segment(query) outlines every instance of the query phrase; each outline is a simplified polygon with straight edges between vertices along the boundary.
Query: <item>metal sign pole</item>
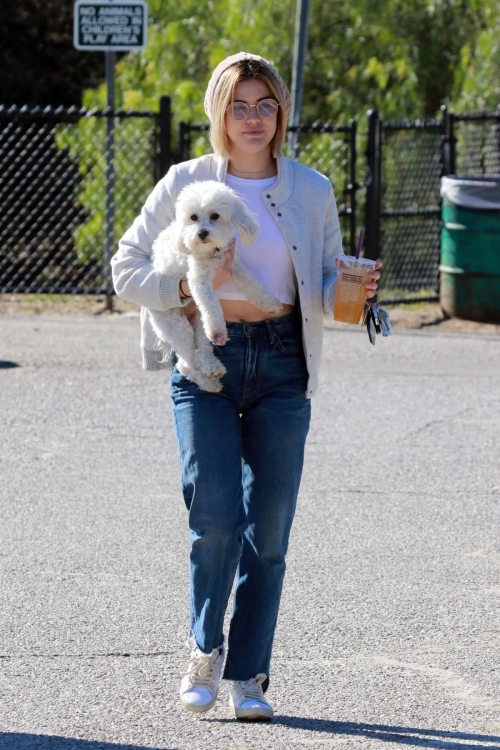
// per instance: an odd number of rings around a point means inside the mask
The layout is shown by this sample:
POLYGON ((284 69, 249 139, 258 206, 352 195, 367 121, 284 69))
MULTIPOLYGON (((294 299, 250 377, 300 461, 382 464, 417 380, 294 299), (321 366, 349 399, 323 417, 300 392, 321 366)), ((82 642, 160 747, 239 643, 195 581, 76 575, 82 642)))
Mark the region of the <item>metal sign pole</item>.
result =
MULTIPOLYGON (((297 0, 297 8, 292 77, 292 87, 291 96, 292 102, 291 125, 298 126, 300 123, 304 78, 304 67, 306 54, 308 30, 309 7, 310 3, 309 0, 297 0)), ((289 132, 289 158, 296 159, 298 155, 298 132, 289 132)))
POLYGON ((104 264, 106 296, 106 310, 113 310, 113 289, 111 271, 111 258, 114 252, 114 210, 115 206, 114 197, 115 188, 114 137, 115 123, 113 114, 115 107, 115 50, 105 50, 105 69, 107 93, 107 109, 111 112, 106 118, 105 173, 105 245, 104 264))

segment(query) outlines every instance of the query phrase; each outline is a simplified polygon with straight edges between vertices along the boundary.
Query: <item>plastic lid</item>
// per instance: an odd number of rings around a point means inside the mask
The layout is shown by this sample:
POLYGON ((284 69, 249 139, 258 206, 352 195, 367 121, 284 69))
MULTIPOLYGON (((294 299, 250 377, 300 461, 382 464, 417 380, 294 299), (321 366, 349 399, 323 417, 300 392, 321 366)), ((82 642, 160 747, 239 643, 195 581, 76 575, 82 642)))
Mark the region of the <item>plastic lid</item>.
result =
POLYGON ((453 204, 469 208, 484 210, 500 210, 500 175, 450 175, 441 178, 441 187, 440 194, 453 204))
POLYGON ((376 261, 362 257, 358 258, 357 260, 355 256, 349 256, 341 253, 340 258, 351 266, 357 265, 358 266, 370 266, 375 265, 376 261))

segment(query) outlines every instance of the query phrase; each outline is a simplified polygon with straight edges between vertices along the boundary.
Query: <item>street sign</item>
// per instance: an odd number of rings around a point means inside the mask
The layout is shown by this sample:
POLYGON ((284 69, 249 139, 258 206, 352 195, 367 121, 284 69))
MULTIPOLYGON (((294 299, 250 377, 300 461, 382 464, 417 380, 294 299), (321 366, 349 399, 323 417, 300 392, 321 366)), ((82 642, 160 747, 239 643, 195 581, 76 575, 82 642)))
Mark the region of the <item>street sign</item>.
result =
POLYGON ((144 48, 146 44, 148 9, 146 0, 76 0, 74 7, 74 36, 73 40, 75 48, 81 50, 105 50, 127 51, 144 48))

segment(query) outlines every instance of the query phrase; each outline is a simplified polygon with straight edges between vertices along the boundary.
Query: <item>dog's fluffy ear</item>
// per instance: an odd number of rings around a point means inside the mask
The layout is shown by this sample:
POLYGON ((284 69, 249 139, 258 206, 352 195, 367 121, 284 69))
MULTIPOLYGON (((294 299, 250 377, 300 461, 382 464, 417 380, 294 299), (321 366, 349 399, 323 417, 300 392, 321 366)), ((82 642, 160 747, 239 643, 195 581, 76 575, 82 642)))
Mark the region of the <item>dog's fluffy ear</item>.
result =
POLYGON ((252 244, 256 240, 259 230, 259 226, 257 221, 245 205, 236 195, 233 200, 233 222, 238 230, 242 241, 245 244, 252 244))

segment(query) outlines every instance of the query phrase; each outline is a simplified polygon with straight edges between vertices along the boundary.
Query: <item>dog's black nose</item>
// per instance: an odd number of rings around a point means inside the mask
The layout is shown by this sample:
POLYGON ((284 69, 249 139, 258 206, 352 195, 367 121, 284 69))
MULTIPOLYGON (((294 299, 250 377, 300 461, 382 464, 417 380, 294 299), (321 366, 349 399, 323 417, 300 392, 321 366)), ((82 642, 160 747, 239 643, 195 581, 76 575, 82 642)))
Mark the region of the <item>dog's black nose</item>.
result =
POLYGON ((206 239, 209 234, 208 230, 201 230, 198 234, 198 235, 202 240, 206 239))

